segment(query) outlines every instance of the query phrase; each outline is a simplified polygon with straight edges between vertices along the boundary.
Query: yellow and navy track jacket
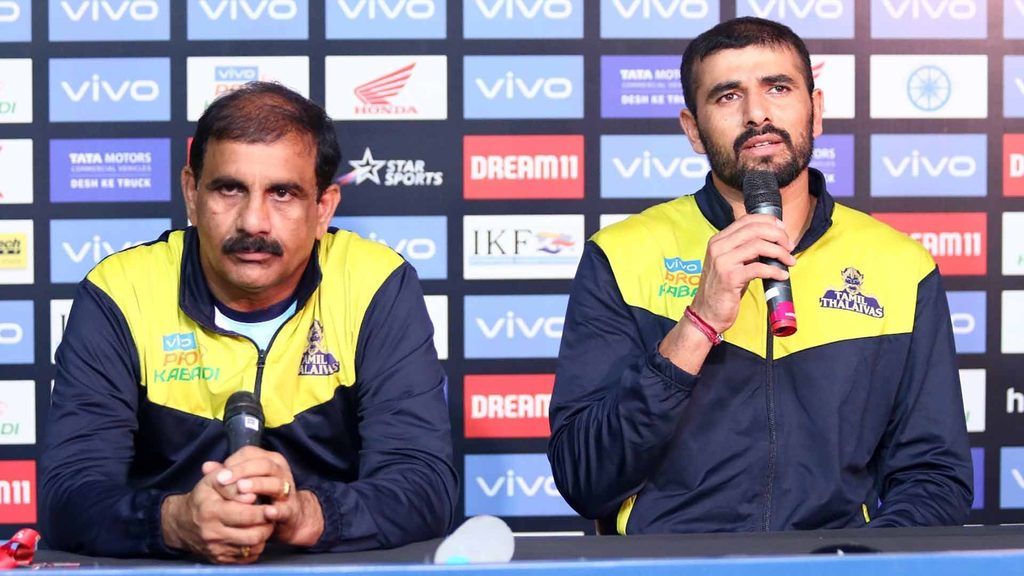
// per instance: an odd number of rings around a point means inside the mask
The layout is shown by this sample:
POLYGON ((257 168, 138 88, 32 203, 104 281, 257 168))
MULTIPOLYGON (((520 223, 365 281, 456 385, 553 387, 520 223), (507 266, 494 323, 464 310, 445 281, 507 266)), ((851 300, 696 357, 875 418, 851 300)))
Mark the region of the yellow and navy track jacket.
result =
POLYGON ((197 233, 193 228, 167 232, 159 240, 112 255, 95 267, 78 287, 65 335, 56 357, 57 370, 41 463, 41 523, 50 547, 101 556, 164 556, 176 554, 163 543, 159 509, 166 495, 189 492, 200 478, 203 461, 223 461, 228 455, 222 416, 227 398, 237 390, 255 391, 265 411, 264 448, 281 453, 289 462, 297 487, 317 494, 324 516, 324 533, 313 549, 343 551, 395 546, 444 535, 452 520, 457 489, 445 392, 446 378, 432 343, 433 330, 414 269, 392 250, 344 231, 330 230, 318 243, 296 291, 297 310, 278 330, 263 356, 251 340, 214 326, 214 303, 200 268, 197 233))
POLYGON ((733 221, 732 211, 709 179, 700 192, 659 205, 598 232, 586 245, 570 296, 550 410, 552 432, 548 452, 556 484, 568 503, 583 516, 614 523, 619 534, 807 529, 852 527, 963 524, 972 501, 972 467, 947 302, 934 261, 915 241, 866 215, 834 203, 819 172, 811 170, 811 192, 818 198, 811 225, 794 252, 798 262, 790 271, 798 324, 798 333, 784 339, 770 336, 762 282, 751 282, 741 300, 738 319, 707 358, 698 377, 684 372, 657 352, 660 341, 677 322, 698 289, 708 239, 733 221))

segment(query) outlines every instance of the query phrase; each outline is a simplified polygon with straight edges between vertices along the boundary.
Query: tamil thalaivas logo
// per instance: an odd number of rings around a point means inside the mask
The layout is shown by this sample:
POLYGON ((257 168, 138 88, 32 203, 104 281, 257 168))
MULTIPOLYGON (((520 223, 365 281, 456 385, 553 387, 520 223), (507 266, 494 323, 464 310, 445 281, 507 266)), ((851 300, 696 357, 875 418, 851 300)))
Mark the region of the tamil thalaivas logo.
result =
POLYGON ((301 376, 306 375, 330 375, 338 372, 340 368, 340 363, 331 353, 321 349, 324 340, 323 327, 319 320, 314 320, 310 328, 307 347, 302 357, 298 374, 301 376))
POLYGON ((824 308, 848 310, 876 318, 884 318, 884 309, 875 298, 861 293, 861 287, 864 281, 864 276, 857 268, 849 267, 841 272, 845 285, 843 289, 828 289, 820 300, 820 306, 824 308))
POLYGON ((664 259, 665 272, 658 290, 658 297, 667 296, 679 298, 687 297, 691 298, 695 296, 700 283, 702 268, 702 262, 698 260, 684 260, 678 257, 664 259))

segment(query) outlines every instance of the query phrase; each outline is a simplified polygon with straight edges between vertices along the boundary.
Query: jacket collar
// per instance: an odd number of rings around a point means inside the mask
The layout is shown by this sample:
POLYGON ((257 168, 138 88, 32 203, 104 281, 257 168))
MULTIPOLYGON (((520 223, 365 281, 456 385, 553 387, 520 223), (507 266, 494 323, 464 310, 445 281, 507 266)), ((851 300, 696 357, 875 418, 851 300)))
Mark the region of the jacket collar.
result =
MULTIPOLYGON (((214 319, 215 300, 206 282, 200 261, 199 250, 200 241, 195 227, 190 226, 184 230, 183 251, 179 284, 179 307, 188 316, 206 328, 216 330, 214 319)), ((312 253, 294 294, 297 305, 296 310, 301 309, 319 285, 322 276, 318 262, 319 240, 313 246, 312 253)))
MULTIPOLYGON (((808 168, 809 191, 817 200, 810 224, 793 253, 802 252, 823 236, 832 224, 831 218, 834 208, 834 199, 826 190, 824 174, 813 168, 808 168)), ((704 186, 696 192, 695 196, 697 204, 702 214, 716 229, 721 230, 726 227, 734 221, 733 210, 715 186, 709 171, 704 186)))

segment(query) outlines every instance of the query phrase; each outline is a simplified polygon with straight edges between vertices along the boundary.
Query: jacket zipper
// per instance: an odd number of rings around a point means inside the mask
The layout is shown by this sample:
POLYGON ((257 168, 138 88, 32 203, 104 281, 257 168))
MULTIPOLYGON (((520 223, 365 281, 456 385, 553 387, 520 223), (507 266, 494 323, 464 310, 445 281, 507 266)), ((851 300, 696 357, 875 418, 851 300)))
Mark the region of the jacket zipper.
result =
POLYGON ((765 486, 765 499, 762 519, 761 530, 765 532, 770 530, 773 484, 776 461, 777 446, 775 412, 773 369, 773 341, 774 337, 771 331, 770 320, 767 324, 766 371, 766 404, 769 442, 768 465, 765 486))

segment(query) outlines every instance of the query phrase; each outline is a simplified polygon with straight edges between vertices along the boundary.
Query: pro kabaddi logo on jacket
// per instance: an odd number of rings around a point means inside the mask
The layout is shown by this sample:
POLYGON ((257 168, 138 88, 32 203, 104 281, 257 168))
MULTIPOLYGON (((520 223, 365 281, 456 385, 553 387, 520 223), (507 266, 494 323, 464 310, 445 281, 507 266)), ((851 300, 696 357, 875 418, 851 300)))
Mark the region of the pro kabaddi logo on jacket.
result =
POLYGON ((302 357, 298 373, 300 376, 311 375, 323 376, 337 373, 340 369, 340 363, 331 353, 321 349, 323 341, 323 327, 319 320, 314 320, 310 328, 307 347, 302 357))
POLYGON ((884 309, 875 298, 861 293, 861 287, 864 281, 864 275, 854 267, 847 267, 841 273, 845 286, 841 289, 828 289, 820 300, 820 306, 824 308, 848 310, 876 318, 884 318, 884 309))
POLYGON ((678 257, 664 259, 665 274, 658 290, 658 297, 669 296, 679 298, 687 297, 691 298, 695 296, 700 283, 702 268, 702 262, 698 260, 684 260, 678 257))
POLYGON ((204 381, 214 381, 219 379, 220 368, 205 366, 202 352, 199 346, 194 332, 164 334, 161 339, 163 355, 162 366, 153 371, 153 382, 204 381))

